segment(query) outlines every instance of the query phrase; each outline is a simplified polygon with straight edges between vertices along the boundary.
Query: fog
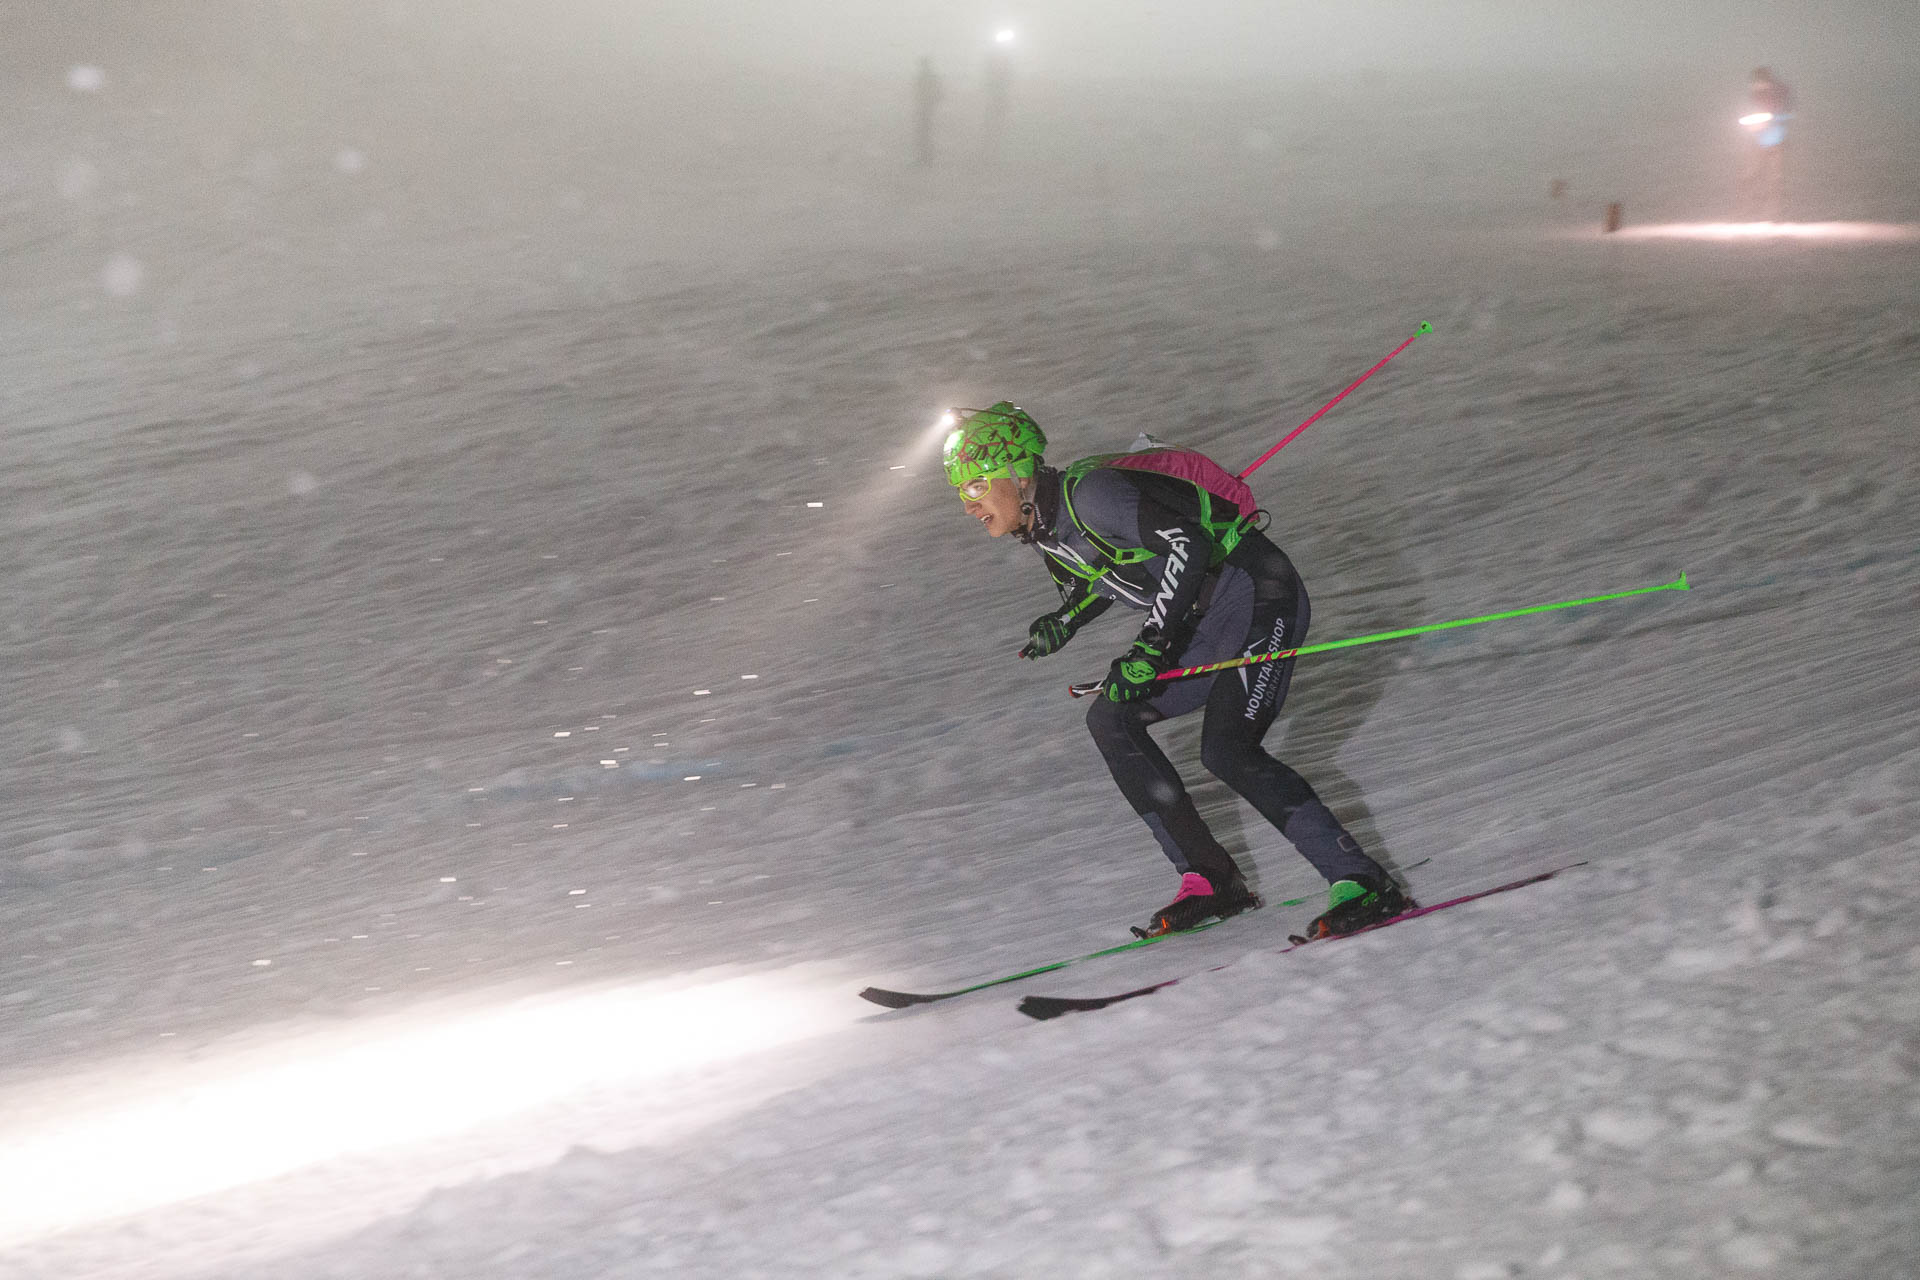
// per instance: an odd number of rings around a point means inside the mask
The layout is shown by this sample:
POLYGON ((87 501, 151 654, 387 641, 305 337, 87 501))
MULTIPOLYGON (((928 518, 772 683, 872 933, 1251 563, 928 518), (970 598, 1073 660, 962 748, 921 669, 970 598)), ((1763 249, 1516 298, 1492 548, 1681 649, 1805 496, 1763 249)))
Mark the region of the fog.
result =
POLYGON ((863 208, 811 230, 848 246, 900 230, 874 203, 933 198, 1037 216, 1078 195, 1109 204, 1090 222, 1072 209, 1063 231, 1112 233, 1141 202, 1164 200, 1205 208, 1275 187, 1295 212, 1330 195, 1340 223, 1388 216, 1379 201, 1352 201, 1355 184, 1393 183, 1431 218, 1480 217, 1556 180, 1571 184, 1583 219, 1618 199, 1639 216, 1716 216, 1739 162, 1732 126, 1751 66, 1778 64, 1798 95, 1807 143, 1796 163, 1801 190, 1821 193, 1823 217, 1912 199, 1911 174, 1874 161, 1910 145, 1920 114, 1902 53, 1920 39, 1920 15, 1897 0, 1832 5, 1577 3, 1146 4, 726 3, 448 3, 186 3, 10 5, 5 123, 13 158, 0 178, 21 197, 55 194, 47 166, 69 174, 67 202, 23 208, 29 225, 57 211, 103 229, 126 201, 166 197, 195 229, 200 204, 314 196, 304 212, 323 219, 380 190, 379 180, 309 192, 297 179, 311 160, 360 166, 406 185, 405 207, 358 207, 354 215, 541 225, 544 238, 572 236, 581 220, 544 217, 554 198, 606 215, 655 209, 661 220, 644 239, 658 252, 711 249, 717 229, 780 235, 793 224, 770 210, 867 194, 863 208), (929 126, 938 170, 911 175, 915 68, 926 57, 939 82, 929 126), (1376 121, 1388 121, 1411 164, 1380 165, 1376 121), (102 87, 82 94, 67 85, 74 68, 98 68, 102 87))
POLYGON ((930 0, 31 3, 7 4, 0 71, 0 1272, 54 1278, 711 1277, 1293 1275, 1379 1280, 1897 1274, 1914 1256, 1920 681, 1909 643, 1920 560, 1920 92, 1914 3, 934 3, 930 0), (928 455, 942 409, 1014 398, 1045 424, 1051 460, 1115 451, 1148 430, 1243 464, 1418 331, 1415 341, 1253 479, 1312 596, 1313 643, 1502 612, 1505 621, 1304 659, 1268 748, 1302 771, 1365 847, 1429 904, 1577 863, 1562 876, 1336 944, 1287 949, 1327 891, 1291 846, 1199 768, 1196 725, 1171 722, 1161 740, 1268 907, 1142 953, 1104 954, 1171 892, 1167 864, 1107 776, 1065 686, 1103 671, 1132 628, 1107 619, 1045 664, 1011 659, 1052 590, 1027 549, 981 537, 928 455), (1748 73, 1774 67, 1794 92, 1791 157, 1757 190, 1748 73), (1017 994, 1095 995, 1174 978, 1158 995, 1042 1026, 1018 1013, 1017 994), (883 1017, 860 989, 946 990, 1017 972, 1022 982, 883 1017), (1692 587, 1540 616, 1519 607, 1680 580, 1692 587))
POLYGON ((1898 71, 1910 57, 1917 18, 1901 0, 1849 0, 1825 5, 1783 0, 1710 0, 1681 6, 1650 1, 1362 0, 1345 4, 1211 0, 1182 4, 1120 0, 978 3, 968 0, 823 0, 813 3, 676 0, 563 0, 541 5, 508 0, 386 0, 280 0, 276 3, 174 0, 133 5, 94 0, 64 5, 30 0, 9 6, 9 60, 24 66, 45 53, 76 57, 128 47, 165 52, 183 72, 202 54, 241 51, 257 40, 315 39, 365 47, 416 40, 448 47, 512 45, 515 57, 562 56, 600 47, 645 63, 890 76, 922 53, 958 64, 980 57, 995 30, 1018 31, 1023 61, 1037 72, 1080 79, 1337 76, 1358 70, 1426 72, 1617 69, 1647 65, 1739 72, 1756 63, 1775 62, 1825 74, 1898 71))

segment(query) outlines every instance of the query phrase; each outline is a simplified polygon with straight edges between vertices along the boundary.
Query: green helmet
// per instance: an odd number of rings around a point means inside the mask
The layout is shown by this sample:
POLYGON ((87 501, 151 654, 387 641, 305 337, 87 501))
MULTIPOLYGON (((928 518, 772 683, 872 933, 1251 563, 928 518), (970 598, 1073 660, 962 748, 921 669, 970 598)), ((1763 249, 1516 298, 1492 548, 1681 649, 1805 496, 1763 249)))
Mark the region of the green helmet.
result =
POLYGON ((949 411, 958 424, 946 439, 943 451, 943 463, 949 483, 958 489, 976 480, 1005 477, 1026 478, 1033 476, 1046 447, 1046 436, 1031 416, 1010 402, 1002 401, 986 409, 957 408, 949 411))

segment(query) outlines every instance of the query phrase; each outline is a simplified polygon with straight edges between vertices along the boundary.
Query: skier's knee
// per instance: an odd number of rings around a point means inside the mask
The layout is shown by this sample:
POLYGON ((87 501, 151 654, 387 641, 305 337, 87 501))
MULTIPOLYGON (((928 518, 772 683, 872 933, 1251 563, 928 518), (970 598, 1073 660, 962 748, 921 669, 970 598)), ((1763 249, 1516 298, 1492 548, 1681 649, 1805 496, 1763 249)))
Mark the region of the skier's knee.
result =
POLYGON ((1220 742, 1203 737, 1201 748, 1201 764, 1210 774, 1231 786, 1234 774, 1238 772, 1238 751, 1230 749, 1220 742))
POLYGON ((1317 800, 1315 792, 1301 775, 1257 746, 1215 742, 1202 742, 1202 765, 1230 789, 1269 812, 1276 809, 1284 816, 1278 820, 1283 822, 1301 807, 1317 800))
POLYGON ((1177 778, 1167 778, 1156 775, 1147 780, 1143 795, 1150 812, 1159 813, 1169 812, 1187 798, 1187 793, 1177 778))
POLYGON ((1203 768, 1238 793, 1253 784, 1261 771, 1260 764, 1271 761, 1260 748, 1218 740, 1202 739, 1201 760, 1203 768))

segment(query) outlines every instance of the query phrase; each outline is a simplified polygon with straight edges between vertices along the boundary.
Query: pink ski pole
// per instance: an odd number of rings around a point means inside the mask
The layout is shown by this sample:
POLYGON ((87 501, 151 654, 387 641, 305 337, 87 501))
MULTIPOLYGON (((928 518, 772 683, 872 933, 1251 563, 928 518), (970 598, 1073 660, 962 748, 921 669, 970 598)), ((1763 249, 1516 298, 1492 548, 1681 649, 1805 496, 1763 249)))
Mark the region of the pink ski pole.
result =
POLYGON ((1415 334, 1410 337, 1377 363, 1364 374, 1281 440, 1258 459, 1238 474, 1238 478, 1245 479, 1338 403, 1413 342, 1419 335, 1431 332, 1431 323, 1422 322, 1415 334))

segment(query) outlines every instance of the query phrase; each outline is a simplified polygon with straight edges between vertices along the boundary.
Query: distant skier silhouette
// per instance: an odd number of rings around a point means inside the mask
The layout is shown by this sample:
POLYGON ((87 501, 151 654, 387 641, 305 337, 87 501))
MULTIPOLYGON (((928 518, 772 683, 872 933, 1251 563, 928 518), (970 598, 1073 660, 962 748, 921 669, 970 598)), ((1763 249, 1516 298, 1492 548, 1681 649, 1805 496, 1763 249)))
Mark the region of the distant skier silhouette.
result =
POLYGON ((1001 41, 990 50, 987 58, 985 76, 985 107, 983 153, 988 160, 998 159, 1003 146, 1010 104, 1012 77, 1012 58, 1010 42, 1001 41))
POLYGON ((939 106, 944 97, 943 85, 929 57, 923 56, 920 60, 913 87, 914 115, 914 165, 920 168, 931 168, 935 161, 935 117, 939 106))
POLYGON ((1783 208, 1787 122, 1793 118, 1793 101, 1790 89, 1765 66, 1754 69, 1749 85, 1747 109, 1739 121, 1749 136, 1749 147, 1741 178, 1742 200, 1748 215, 1763 220, 1778 221, 1783 208))

